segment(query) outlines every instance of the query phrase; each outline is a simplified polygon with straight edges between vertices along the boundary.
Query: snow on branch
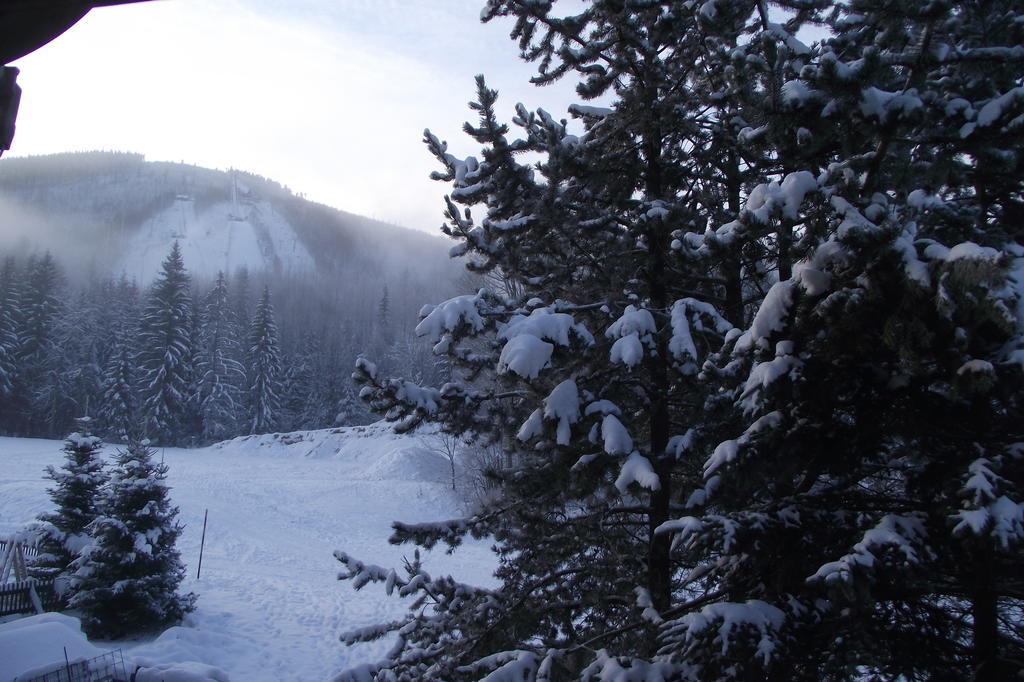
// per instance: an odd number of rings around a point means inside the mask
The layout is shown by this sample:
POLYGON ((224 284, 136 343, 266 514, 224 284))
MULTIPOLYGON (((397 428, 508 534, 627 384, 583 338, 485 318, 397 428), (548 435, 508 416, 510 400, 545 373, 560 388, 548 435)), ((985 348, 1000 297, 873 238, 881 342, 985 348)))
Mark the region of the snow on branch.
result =
POLYGON ((806 195, 818 189, 818 182, 814 175, 808 171, 798 171, 785 176, 781 183, 774 181, 756 186, 747 197, 744 211, 749 213, 760 223, 767 224, 775 214, 781 214, 784 218, 796 221, 799 217, 799 209, 806 195))
POLYGON ((614 414, 606 414, 603 418, 601 426, 601 434, 603 439, 605 453, 612 455, 625 455, 633 451, 633 441, 628 431, 614 414))
POLYGON ((435 306, 426 306, 420 311, 421 321, 415 328, 415 333, 419 336, 429 336, 433 343, 438 343, 444 334, 456 332, 465 327, 474 332, 482 331, 486 324, 480 310, 488 308, 485 298, 485 291, 481 290, 477 294, 457 296, 435 306))
POLYGON ((782 421, 782 413, 778 411, 773 411, 764 415, 752 423, 739 438, 724 441, 718 445, 713 453, 704 464, 704 475, 706 480, 710 481, 714 473, 723 466, 733 461, 738 457, 741 447, 748 445, 762 432, 776 429, 782 421))
POLYGON ((924 514, 895 515, 887 513, 876 525, 864 532, 861 541, 854 545, 851 552, 837 560, 823 565, 806 581, 811 582, 821 581, 827 584, 838 582, 851 584, 855 574, 859 569, 873 571, 884 549, 894 549, 900 553, 908 564, 917 564, 920 559, 917 548, 923 545, 927 535, 924 514))
POLYGON ((541 307, 533 310, 528 316, 515 314, 506 324, 500 326, 498 337, 504 340, 510 340, 521 335, 528 335, 549 341, 561 346, 570 346, 570 331, 586 345, 594 345, 594 338, 585 325, 576 322, 572 315, 565 312, 554 312, 553 307, 541 307))
POLYGON ((954 535, 961 535, 970 532, 977 536, 988 535, 994 538, 1003 549, 1008 549, 1012 546, 1021 544, 1024 540, 1024 504, 1015 502, 1004 494, 982 508, 964 510, 954 515, 953 519, 959 521, 953 530, 954 535))
POLYGON ((613 363, 621 363, 631 368, 637 365, 643 358, 643 345, 650 347, 653 343, 652 336, 656 331, 656 325, 653 316, 648 310, 629 305, 618 319, 609 326, 605 333, 606 338, 615 339, 610 351, 610 358, 613 363))
POLYGON ((693 298, 683 298, 674 302, 670 315, 672 335, 669 341, 668 348, 673 357, 680 363, 680 371, 687 376, 697 373, 699 356, 694 339, 694 332, 701 333, 711 332, 723 336, 734 327, 710 304, 693 298))
POLYGON ((497 366, 497 372, 501 375, 510 371, 524 378, 535 379, 539 376, 540 371, 549 367, 554 348, 553 344, 548 343, 535 336, 528 334, 523 334, 514 337, 507 342, 500 353, 497 366))
POLYGON ((619 475, 614 484, 621 494, 625 494, 627 489, 632 483, 636 483, 642 487, 652 491, 660 490, 661 486, 661 481, 648 459, 634 450, 622 465, 619 475))
POLYGON ((389 587, 389 595, 394 584, 404 585, 405 583, 402 579, 397 577, 393 569, 388 569, 372 564, 367 564, 350 556, 341 550, 334 551, 334 557, 346 567, 346 571, 338 573, 338 580, 352 580, 354 589, 358 590, 371 582, 386 582, 389 587))
POLYGON ((747 415, 756 413, 762 405, 762 395, 774 382, 783 377, 797 378, 804 363, 793 355, 793 341, 779 341, 776 345, 776 357, 768 362, 756 363, 752 367, 737 403, 747 415))
POLYGON ((742 353, 750 350, 755 347, 767 349, 769 345, 769 339, 772 334, 783 329, 793 303, 793 294, 794 284, 792 280, 775 283, 769 290, 749 327, 737 340, 734 349, 734 353, 742 353))
POLYGON ((637 658, 611 655, 606 649, 597 650, 595 660, 581 672, 580 679, 587 682, 605 681, 626 682, 636 681, 649 682, 656 682, 679 679, 684 680, 699 679, 696 667, 683 663, 672 663, 661 661, 652 662, 637 658))
POLYGON ((394 532, 389 540, 392 544, 412 542, 418 546, 430 549, 439 542, 443 542, 451 548, 458 546, 466 534, 470 534, 478 538, 486 534, 487 530, 481 530, 482 524, 475 518, 461 518, 435 522, 409 524, 396 521, 391 524, 394 532))
POLYGON ((550 307, 536 308, 528 315, 515 315, 506 323, 500 326, 497 338, 507 340, 498 359, 497 372, 501 374, 511 371, 525 378, 536 379, 540 371, 550 366, 550 360, 556 344, 562 346, 570 345, 570 332, 585 345, 593 345, 594 341, 593 337, 584 325, 576 322, 572 315, 567 313, 555 312, 550 307))
POLYGON ((712 636, 721 643, 721 654, 727 654, 731 646, 737 644, 741 637, 757 639, 753 654, 766 665, 771 662, 779 637, 779 632, 785 623, 787 615, 780 609, 762 600, 750 600, 744 603, 725 602, 707 605, 698 612, 687 614, 681 618, 665 623, 662 638, 680 641, 682 649, 700 645, 703 637, 712 636))
POLYGON ((578 389, 575 380, 569 379, 558 384, 544 400, 544 417, 548 419, 558 419, 556 430, 556 443, 560 445, 569 445, 571 440, 571 425, 576 423, 580 417, 580 402, 578 389))
POLYGON ((465 675, 471 675, 482 682, 518 682, 532 679, 537 671, 539 662, 539 658, 535 652, 524 650, 513 650, 500 652, 481 658, 466 666, 459 667, 457 671, 465 675), (482 673, 489 670, 493 671, 483 677, 477 677, 482 673))
POLYGON ((954 536, 961 536, 969 533, 978 537, 991 536, 1004 550, 1024 542, 1024 504, 1015 501, 1001 492, 1004 487, 1011 487, 1010 482, 992 470, 992 462, 986 458, 978 458, 968 466, 969 477, 961 490, 965 508, 952 516, 951 520, 957 522, 952 531, 954 536))

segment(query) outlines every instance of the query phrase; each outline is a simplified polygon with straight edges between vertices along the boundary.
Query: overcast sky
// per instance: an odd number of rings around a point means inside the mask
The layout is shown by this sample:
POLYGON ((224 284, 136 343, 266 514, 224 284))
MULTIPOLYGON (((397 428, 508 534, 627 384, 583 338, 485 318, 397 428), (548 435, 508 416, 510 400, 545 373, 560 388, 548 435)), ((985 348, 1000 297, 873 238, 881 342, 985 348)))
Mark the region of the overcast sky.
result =
POLYGON ((483 0, 159 0, 133 5, 95 9, 63 36, 17 62, 23 94, 11 156, 95 149, 142 152, 150 160, 184 161, 211 168, 238 168, 275 179, 307 197, 348 211, 432 232, 442 223, 442 197, 447 187, 426 177, 438 167, 421 142, 424 127, 450 142, 452 151, 463 155, 477 152, 460 127, 471 115, 465 104, 474 97, 474 74, 485 73, 489 86, 500 89, 502 114, 510 119, 516 101, 562 116, 574 97, 569 82, 539 89, 527 83, 534 67, 519 60, 517 46, 508 37, 510 21, 478 22, 483 0))

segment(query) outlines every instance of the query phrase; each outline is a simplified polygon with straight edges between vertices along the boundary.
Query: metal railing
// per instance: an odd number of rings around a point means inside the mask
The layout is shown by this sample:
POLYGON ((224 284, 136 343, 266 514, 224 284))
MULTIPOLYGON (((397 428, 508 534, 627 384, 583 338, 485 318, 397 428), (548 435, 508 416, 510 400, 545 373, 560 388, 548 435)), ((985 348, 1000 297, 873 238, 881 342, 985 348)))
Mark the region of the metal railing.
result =
POLYGON ((90 659, 67 664, 60 668, 36 677, 18 682, 128 682, 130 678, 126 671, 122 649, 116 649, 90 659))

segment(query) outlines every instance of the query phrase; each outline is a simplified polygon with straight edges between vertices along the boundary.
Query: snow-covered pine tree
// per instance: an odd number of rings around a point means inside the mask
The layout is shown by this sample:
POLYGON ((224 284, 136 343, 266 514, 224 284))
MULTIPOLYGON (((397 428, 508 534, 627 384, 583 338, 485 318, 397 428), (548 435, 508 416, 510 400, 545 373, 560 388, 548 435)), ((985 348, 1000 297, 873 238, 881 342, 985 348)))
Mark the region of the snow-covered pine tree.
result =
POLYGON ((90 413, 96 406, 102 382, 102 368, 110 331, 107 312, 116 305, 112 298, 113 291, 108 287, 95 284, 80 291, 64 308, 54 322, 53 339, 45 362, 50 379, 45 390, 37 390, 32 403, 33 413, 45 424, 43 433, 65 432, 72 427, 75 413, 90 413))
POLYGON ((199 345, 196 360, 196 371, 197 399, 201 416, 204 440, 210 441, 228 438, 238 433, 238 423, 243 411, 242 389, 245 373, 240 358, 241 351, 238 341, 240 333, 230 302, 227 280, 223 273, 219 273, 216 282, 204 300, 199 327, 199 345))
POLYGON ((381 345, 385 348, 390 348, 394 340, 394 332, 392 327, 391 312, 391 306, 386 282, 383 287, 382 294, 377 306, 376 325, 376 335, 381 345))
POLYGON ((231 300, 231 304, 237 321, 240 328, 244 330, 248 329, 251 322, 252 311, 251 308, 251 296, 250 292, 251 284, 251 280, 247 267, 242 267, 237 270, 234 276, 234 281, 230 287, 232 293, 231 300))
POLYGON ((163 263, 161 271, 151 287, 142 313, 138 338, 139 350, 139 390, 146 432, 160 443, 175 443, 186 436, 181 431, 185 415, 193 358, 193 351, 191 339, 192 305, 189 280, 177 241, 163 263))
POLYGON ((97 408, 97 418, 108 437, 120 439, 125 438, 140 438, 140 420, 138 399, 135 388, 135 371, 136 355, 133 349, 131 336, 124 328, 116 330, 113 338, 110 356, 103 373, 100 398, 97 408))
MULTIPOLYGON (((500 496, 474 517, 421 526, 397 525, 393 541, 457 544, 466 533, 493 536, 498 550, 500 589, 482 590, 417 574, 398 582, 402 593, 417 593, 416 610, 400 623, 402 646, 377 667, 377 677, 475 679, 487 674, 544 678, 571 677, 620 656, 650 660, 658 654, 657 624, 699 595, 687 588, 688 565, 671 557, 669 536, 659 531, 700 474, 693 455, 716 434, 703 411, 708 387, 698 369, 745 314, 744 287, 752 298, 765 277, 758 267, 740 268, 741 247, 752 244, 773 261, 788 249, 770 234, 702 245, 678 239, 739 207, 739 193, 756 160, 742 162, 733 145, 745 119, 761 115, 751 88, 723 75, 734 47, 745 41, 746 15, 722 6, 721 25, 712 32, 700 8, 681 4, 592 2, 573 16, 558 16, 549 3, 489 2, 484 18, 511 14, 525 58, 539 61, 538 83, 577 73, 582 97, 610 97, 611 107, 573 106, 586 133, 578 137, 544 111, 515 110, 521 138, 512 140, 495 112, 496 93, 478 81, 478 125, 465 128, 484 148, 481 158, 457 159, 429 132, 425 142, 445 168, 435 178, 453 183, 444 231, 459 241, 455 255, 470 254, 473 269, 497 274, 510 284, 425 308, 418 331, 452 362, 452 380, 437 390, 385 378, 367 361, 356 370, 366 398, 405 431, 425 419, 440 421, 446 431, 502 444, 506 461, 500 496), (534 167, 517 162, 525 151, 542 156, 534 167), (484 215, 476 218, 468 207, 483 205, 484 215)), ((340 553, 355 584, 392 577, 340 553)), ((376 636, 390 628, 353 633, 349 642, 376 636)))
POLYGON ((41 257, 34 256, 30 258, 26 267, 24 284, 21 288, 20 310, 22 323, 20 329, 21 361, 29 365, 38 364, 52 340, 53 325, 62 309, 60 296, 64 280, 59 266, 48 251, 41 257))
POLYGON ((51 254, 47 252, 41 257, 34 256, 30 258, 25 269, 19 306, 20 322, 18 333, 19 350, 18 354, 17 409, 20 413, 19 432, 31 434, 45 433, 46 417, 60 411, 59 403, 66 393, 59 367, 51 361, 58 357, 54 350, 54 327, 63 309, 61 298, 64 285, 63 273, 51 254))
POLYGON ((90 635, 112 638, 147 630, 178 621, 194 608, 195 595, 177 593, 185 572, 175 545, 183 527, 175 520, 179 510, 171 504, 165 482, 168 466, 153 461, 153 452, 144 441, 132 443, 118 455, 102 500, 102 514, 90 524, 88 531, 92 540, 73 565, 71 608, 79 609, 83 616, 83 626, 90 635))
POLYGON ((740 423, 703 461, 704 485, 686 500, 686 511, 664 527, 706 591, 703 602, 666 620, 659 657, 692 670, 698 679, 1014 679, 1024 668, 1024 585, 1020 570, 1024 530, 1024 447, 1021 436, 1024 330, 1024 196, 1024 88, 1024 15, 1018 2, 930 3, 856 1, 829 6, 829 36, 782 79, 779 112, 747 135, 782 161, 779 172, 747 188, 744 209, 730 224, 711 224, 716 238, 773 225, 790 230, 798 257, 790 272, 783 269, 748 328, 733 337, 705 372, 718 377, 740 423), (802 140, 799 152, 784 141, 802 140))
POLYGON ((111 298, 108 323, 110 327, 96 413, 97 420, 107 437, 117 439, 121 442, 142 439, 142 422, 137 389, 137 351, 135 345, 138 326, 138 290, 134 282, 123 277, 114 285, 111 298))
POLYGON ((268 286, 264 288, 251 321, 248 338, 248 401, 250 416, 250 433, 265 433, 276 428, 280 410, 281 374, 280 352, 278 342, 278 332, 268 286))
MULTIPOLYGON (((15 259, 6 257, 0 269, 0 404, 5 406, 14 388, 16 378, 19 343, 18 337, 19 315, 18 275, 15 259)), ((0 423, 4 422, 6 418, 0 418, 0 423)))
POLYGON ((47 490, 56 510, 38 516, 40 523, 33 529, 37 536, 38 555, 33 559, 32 574, 38 577, 52 577, 67 573, 71 563, 88 543, 87 526, 99 516, 100 491, 108 479, 100 452, 101 440, 88 432, 89 421, 79 420, 80 431, 68 435, 64 443, 65 463, 58 469, 51 466, 46 468, 46 475, 55 485, 47 490))
POLYGON ((324 347, 325 332, 321 331, 305 333, 301 342, 289 361, 285 364, 287 368, 282 384, 281 411, 286 420, 286 429, 291 430, 314 429, 332 425, 336 401, 332 400, 330 384, 337 381, 337 376, 329 367, 328 351, 324 347))

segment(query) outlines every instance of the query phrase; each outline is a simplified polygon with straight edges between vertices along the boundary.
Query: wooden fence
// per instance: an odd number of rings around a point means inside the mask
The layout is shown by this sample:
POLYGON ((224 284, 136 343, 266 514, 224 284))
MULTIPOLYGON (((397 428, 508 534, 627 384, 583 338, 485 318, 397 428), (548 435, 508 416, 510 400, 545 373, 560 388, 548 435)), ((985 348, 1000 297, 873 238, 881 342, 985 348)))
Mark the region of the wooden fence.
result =
POLYGON ((62 600, 56 593, 53 577, 44 579, 32 579, 16 582, 0 584, 0 617, 13 614, 24 613, 37 613, 60 610, 63 605, 62 600))

